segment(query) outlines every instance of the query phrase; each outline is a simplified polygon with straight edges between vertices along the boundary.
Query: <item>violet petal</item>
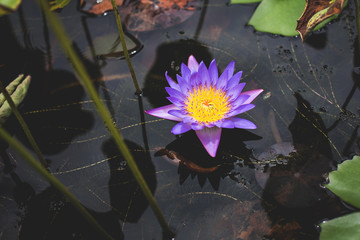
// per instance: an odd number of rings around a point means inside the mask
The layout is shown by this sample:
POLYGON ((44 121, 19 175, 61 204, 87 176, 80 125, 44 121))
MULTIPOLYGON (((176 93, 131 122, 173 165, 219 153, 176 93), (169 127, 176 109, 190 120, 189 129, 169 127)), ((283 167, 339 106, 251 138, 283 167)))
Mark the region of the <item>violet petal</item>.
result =
POLYGON ((183 101, 177 98, 173 97, 167 97, 168 100, 172 103, 179 108, 183 108, 184 104, 183 101))
POLYGON ((170 120, 178 121, 182 121, 182 119, 169 114, 168 112, 171 110, 178 110, 180 109, 173 104, 169 104, 171 105, 168 105, 153 109, 144 111, 146 112, 146 113, 153 116, 162 118, 170 120))
POLYGON ((173 97, 178 98, 180 100, 185 100, 186 98, 186 96, 179 90, 181 89, 177 90, 176 89, 169 87, 165 87, 165 89, 170 96, 173 97))
POLYGON ((234 76, 231 77, 227 83, 227 89, 231 89, 237 85, 239 84, 242 74, 242 71, 237 72, 234 76))
POLYGON ((231 105, 232 105, 233 109, 237 109, 239 107, 244 104, 244 102, 251 96, 247 95, 241 94, 243 95, 241 95, 235 100, 234 101, 231 105))
POLYGON ((192 123, 191 126, 192 129, 195 130, 195 131, 204 129, 205 126, 202 124, 192 123))
POLYGON ((191 73, 197 72, 199 67, 199 64, 193 55, 190 55, 188 61, 188 66, 191 71, 191 73))
POLYGON ((169 114, 182 119, 187 115, 185 114, 184 114, 182 110, 172 110, 168 111, 169 114))
POLYGON ((218 70, 215 59, 210 63, 210 65, 208 70, 209 74, 211 83, 213 84, 217 82, 219 76, 218 75, 218 70))
POLYGON ((256 90, 252 90, 241 93, 242 94, 251 96, 248 98, 250 99, 247 99, 244 103, 244 104, 248 104, 252 102, 262 91, 263 93, 263 89, 254 89, 256 90))
POLYGON ((178 84, 176 83, 175 82, 172 78, 168 76, 167 71, 165 72, 165 76, 167 80, 170 87, 180 91, 180 88, 178 84))
POLYGON ((187 81, 181 76, 177 75, 177 79, 181 92, 185 94, 189 92, 190 88, 190 87, 187 81))
POLYGON ((229 96, 229 101, 232 101, 239 97, 240 94, 241 96, 241 91, 242 91, 246 84, 247 83, 241 83, 237 85, 227 91, 227 95, 229 96))
POLYGON ((253 104, 245 104, 243 105, 242 105, 236 109, 232 111, 228 114, 228 117, 236 116, 237 115, 247 111, 250 110, 256 106, 253 104))
POLYGON ((190 78, 189 81, 189 85, 190 83, 191 88, 193 88, 199 85, 199 81, 200 82, 198 78, 198 73, 196 72, 197 73, 193 73, 190 78))
POLYGON ((234 123, 235 127, 235 128, 248 129, 256 129, 257 127, 254 123, 248 120, 240 118, 235 118, 235 117, 233 118, 229 118, 229 120, 230 120, 234 123))
POLYGON ((230 120, 232 119, 224 119, 222 122, 221 127, 224 128, 234 128, 235 126, 234 122, 232 121, 230 120))
POLYGON ((210 83, 210 78, 209 73, 204 63, 202 61, 199 66, 198 75, 202 86, 203 85, 210 86, 211 82, 210 83))
POLYGON ((183 63, 181 65, 181 75, 184 79, 185 81, 189 82, 190 76, 191 76, 191 72, 189 68, 183 63))
POLYGON ((221 134, 221 128, 216 127, 208 128, 205 127, 204 129, 196 131, 196 133, 201 142, 210 156, 215 157, 219 145, 221 134))
POLYGON ((172 128, 171 132, 176 135, 179 134, 185 133, 186 132, 190 130, 191 130, 190 124, 182 122, 181 122, 177 124, 172 128))

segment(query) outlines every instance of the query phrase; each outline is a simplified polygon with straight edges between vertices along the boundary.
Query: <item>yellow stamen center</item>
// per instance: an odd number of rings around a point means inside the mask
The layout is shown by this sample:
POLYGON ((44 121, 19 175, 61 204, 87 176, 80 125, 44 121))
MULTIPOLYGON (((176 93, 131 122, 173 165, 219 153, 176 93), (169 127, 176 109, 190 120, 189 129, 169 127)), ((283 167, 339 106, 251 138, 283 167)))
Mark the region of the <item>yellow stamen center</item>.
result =
POLYGON ((189 92, 187 98, 185 102, 185 108, 190 116, 192 117, 201 124, 206 123, 213 123, 224 118, 225 115, 229 112, 230 108, 229 104, 228 97, 224 91, 211 86, 212 87, 200 86, 196 88, 189 92))

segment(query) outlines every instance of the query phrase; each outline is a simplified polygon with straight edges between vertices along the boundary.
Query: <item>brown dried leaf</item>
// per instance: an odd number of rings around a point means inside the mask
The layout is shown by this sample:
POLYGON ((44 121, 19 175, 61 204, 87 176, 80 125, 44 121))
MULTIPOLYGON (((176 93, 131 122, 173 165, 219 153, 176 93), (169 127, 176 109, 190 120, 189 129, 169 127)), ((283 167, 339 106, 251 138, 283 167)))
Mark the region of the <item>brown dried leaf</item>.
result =
POLYGON ((123 22, 127 29, 131 31, 149 31, 160 28, 167 28, 172 26, 183 22, 193 15, 195 9, 201 4, 200 1, 190 0, 157 0, 159 1, 151 0, 137 0, 133 1, 130 1, 121 7, 119 10, 120 15, 124 20, 123 22))
MULTIPOLYGON (((96 0, 81 0, 80 2, 81 10, 88 13, 98 15, 102 15, 106 12, 112 10, 113 8, 111 1, 112 0, 104 0, 100 1, 96 0)), ((124 0, 115 0, 115 1, 118 7, 122 5, 124 0)))
POLYGON ((297 25, 296 30, 299 32, 302 39, 304 41, 308 35, 318 24, 331 17, 337 14, 340 14, 345 5, 346 0, 306 0, 306 5, 304 11, 301 16, 297 21, 297 25))

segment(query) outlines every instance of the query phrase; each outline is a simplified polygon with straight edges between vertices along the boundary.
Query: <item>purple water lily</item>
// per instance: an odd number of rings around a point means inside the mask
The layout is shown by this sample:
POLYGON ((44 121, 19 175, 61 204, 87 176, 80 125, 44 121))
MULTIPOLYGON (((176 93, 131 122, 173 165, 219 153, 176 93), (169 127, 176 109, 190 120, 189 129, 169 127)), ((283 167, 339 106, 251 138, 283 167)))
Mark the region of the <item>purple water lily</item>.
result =
POLYGON ((181 63, 181 76, 177 75, 177 83, 173 80, 165 73, 166 78, 170 86, 165 88, 169 95, 168 99, 172 104, 146 111, 150 115, 180 122, 175 125, 171 131, 174 134, 181 134, 191 130, 195 130, 196 134, 207 151, 212 157, 215 157, 220 140, 222 128, 232 128, 255 129, 256 125, 252 122, 235 116, 245 112, 255 107, 255 105, 251 103, 264 89, 257 89, 245 92, 242 91, 246 83, 239 83, 243 71, 237 72, 234 76, 234 61, 230 62, 219 78, 217 66, 215 60, 212 61, 208 69, 203 62, 198 63, 196 59, 191 55, 188 60, 188 65, 181 63))

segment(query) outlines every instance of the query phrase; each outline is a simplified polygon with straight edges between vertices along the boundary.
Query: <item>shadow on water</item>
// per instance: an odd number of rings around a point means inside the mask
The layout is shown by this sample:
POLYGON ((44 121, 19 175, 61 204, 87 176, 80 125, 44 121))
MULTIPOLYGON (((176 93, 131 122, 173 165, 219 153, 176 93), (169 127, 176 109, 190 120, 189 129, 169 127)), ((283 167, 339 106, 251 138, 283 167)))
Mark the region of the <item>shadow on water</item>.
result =
MULTIPOLYGON (((8 155, 4 153, 1 156, 4 160, 6 172, 10 175, 13 183, 12 196, 14 200, 20 209, 22 218, 19 225, 18 239, 52 239, 56 240, 65 239, 102 239, 103 235, 96 231, 72 205, 64 196, 51 186, 37 194, 31 185, 22 181, 15 171, 14 166, 12 166, 8 155)), ((97 212, 87 209, 97 221, 101 225, 116 239, 124 239, 117 214, 113 211, 105 212, 97 212)))
POLYGON ((259 157, 260 161, 268 160, 272 159, 283 160, 283 164, 278 164, 275 166, 265 166, 264 170, 257 169, 256 173, 256 177, 259 184, 264 188, 263 199, 263 207, 267 211, 268 216, 272 223, 272 236, 276 239, 317 239, 319 234, 314 226, 319 223, 319 219, 339 216, 339 212, 346 210, 341 203, 328 195, 326 190, 321 185, 325 183, 328 172, 334 169, 335 163, 332 159, 330 143, 325 126, 319 114, 314 112, 309 102, 302 97, 299 93, 295 93, 295 97, 297 101, 297 105, 295 117, 289 126, 293 139, 293 143, 278 143, 274 145, 266 152, 259 157))
MULTIPOLYGON (((2 156, 6 161, 7 168, 15 185, 13 191, 14 199, 19 206, 23 208, 23 218, 20 224, 20 228, 19 239, 102 239, 102 236, 90 225, 84 219, 70 203, 59 193, 53 187, 49 187, 37 194, 30 184, 22 181, 19 176, 15 173, 8 157, 2 156)), ((124 239, 121 229, 120 222, 138 222, 141 217, 148 206, 148 202, 142 193, 120 153, 112 140, 108 140, 103 145, 103 150, 109 159, 110 177, 108 185, 112 210, 105 212, 98 212, 88 209, 88 210, 101 225, 116 239, 124 239)), ((150 189, 154 193, 156 186, 155 170, 149 157, 142 147, 127 140, 126 142, 150 189)))
MULTIPOLYGON (((112 139, 103 143, 102 149, 106 155, 110 160, 108 161, 110 170, 109 190, 110 196, 110 202, 113 209, 118 215, 121 220, 125 222, 137 222, 143 214, 148 206, 148 202, 137 183, 130 170, 125 159, 122 156, 112 139)), ((133 157, 146 181, 152 193, 154 193, 157 185, 156 181, 154 164, 153 166, 151 159, 146 151, 140 146, 135 143, 125 140, 126 144, 131 152, 133 157)))
POLYGON ((145 78, 145 84, 143 90, 143 94, 149 101, 154 107, 157 107, 169 104, 168 100, 165 98, 168 96, 164 88, 168 86, 168 84, 164 75, 167 70, 169 76, 176 81, 176 74, 180 74, 180 69, 181 63, 187 64, 188 58, 192 53, 196 59, 201 59, 208 66, 212 59, 213 59, 211 54, 206 47, 199 42, 195 40, 190 39, 188 40, 180 40, 173 42, 163 44, 158 47, 156 53, 156 58, 152 67, 146 75, 145 78))
POLYGON ((247 148, 243 141, 258 140, 262 138, 243 129, 232 129, 232 131, 223 130, 218 152, 215 158, 210 157, 193 131, 183 134, 174 141, 170 143, 164 148, 158 149, 154 156, 162 156, 169 162, 177 166, 178 166, 179 182, 182 185, 190 176, 192 180, 197 177, 199 185, 203 187, 207 179, 208 179, 214 190, 219 190, 220 180, 227 177, 234 168, 234 164, 252 167, 252 159, 254 159, 252 150, 247 148))
MULTIPOLYGON (((5 16, 0 21, 3 37, 2 41, 4 41, 8 44, 0 46, 2 52, 0 61, 3 66, 0 69, 0 73, 5 81, 12 81, 18 74, 23 73, 32 77, 30 88, 27 96, 21 109, 25 120, 30 127, 30 130, 38 144, 41 150, 45 154, 55 154, 63 151, 72 140, 78 136, 83 134, 93 126, 93 117, 91 112, 82 109, 81 103, 85 93, 81 87, 62 88, 66 86, 78 85, 78 81, 74 74, 66 70, 47 69, 44 55, 41 51, 28 46, 30 48, 23 48, 17 41, 13 34, 13 30, 10 23, 5 16)), ((17 135, 26 145, 27 143, 21 127, 17 127, 17 122, 13 116, 7 123, 13 134, 17 135)), ((100 76, 99 69, 85 59, 81 59, 94 79, 100 76)))

